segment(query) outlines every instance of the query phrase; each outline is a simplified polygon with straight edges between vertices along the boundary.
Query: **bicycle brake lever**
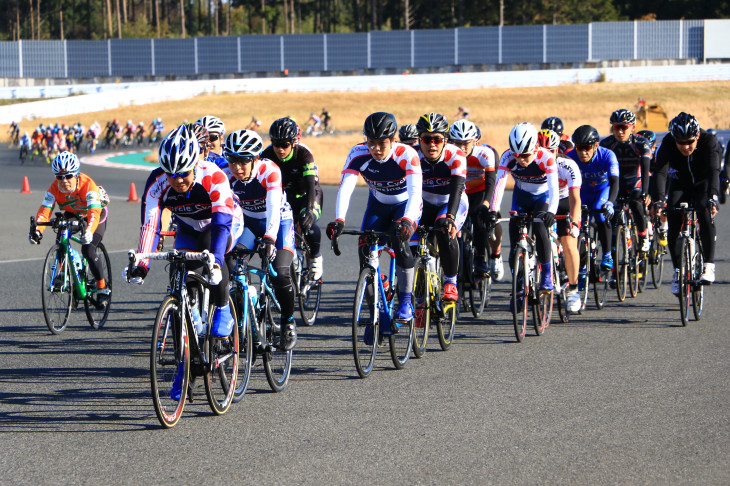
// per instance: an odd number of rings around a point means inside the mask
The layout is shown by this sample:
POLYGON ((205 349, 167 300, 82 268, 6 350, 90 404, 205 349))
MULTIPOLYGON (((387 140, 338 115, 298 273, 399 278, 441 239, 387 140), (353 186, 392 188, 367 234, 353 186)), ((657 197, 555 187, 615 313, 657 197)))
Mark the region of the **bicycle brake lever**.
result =
POLYGON ((335 235, 332 239, 331 246, 336 256, 340 256, 341 254, 338 243, 339 235, 335 235))

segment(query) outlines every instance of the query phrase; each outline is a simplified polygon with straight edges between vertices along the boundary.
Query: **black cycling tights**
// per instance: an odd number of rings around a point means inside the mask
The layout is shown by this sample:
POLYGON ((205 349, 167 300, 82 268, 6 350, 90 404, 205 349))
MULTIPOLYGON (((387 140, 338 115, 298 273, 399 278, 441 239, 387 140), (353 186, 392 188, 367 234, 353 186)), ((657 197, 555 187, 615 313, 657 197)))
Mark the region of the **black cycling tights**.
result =
MULTIPOLYGON (((547 263, 550 261, 551 251, 551 246, 549 237, 544 222, 540 221, 536 221, 532 223, 532 228, 536 241, 537 259, 540 264, 547 263)), ((509 231, 511 248, 514 248, 519 239, 519 226, 514 218, 509 222, 509 231)), ((535 212, 535 217, 540 217, 544 212, 535 212)))
POLYGON ((293 253, 288 250, 282 249, 277 251, 276 256, 272 265, 277 276, 271 278, 276 297, 281 307, 281 311, 282 317, 286 319, 293 315, 295 294, 293 287, 290 270, 293 259, 293 253))
MULTIPOLYGON (((82 254, 86 259, 90 266, 91 271, 96 281, 104 278, 102 263, 100 257, 97 253, 97 248, 103 237, 106 227, 106 218, 104 221, 99 224, 96 229, 91 243, 86 245, 82 245, 82 254)), ((111 271, 111 269, 107 269, 107 271, 111 271)))
POLYGON ((678 189, 670 191, 667 205, 668 237, 669 249, 674 268, 679 268, 680 247, 681 241, 678 237, 683 223, 682 212, 673 210, 682 202, 687 202, 691 205, 694 203, 699 224, 699 232, 702 245, 704 262, 713 264, 714 260, 716 237, 716 229, 709 212, 706 208, 707 202, 707 194, 704 185, 700 183, 700 187, 694 186, 688 190, 678 189))

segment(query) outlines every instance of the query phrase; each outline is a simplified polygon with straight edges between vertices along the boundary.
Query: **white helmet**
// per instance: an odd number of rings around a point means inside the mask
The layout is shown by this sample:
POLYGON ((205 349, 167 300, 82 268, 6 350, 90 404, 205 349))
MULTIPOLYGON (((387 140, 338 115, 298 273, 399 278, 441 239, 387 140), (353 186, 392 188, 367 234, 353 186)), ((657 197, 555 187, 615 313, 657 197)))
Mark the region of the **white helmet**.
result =
POLYGON ((475 124, 470 121, 461 119, 455 122, 452 125, 449 132, 449 139, 457 141, 469 141, 479 139, 479 132, 475 124))
POLYGON ((524 122, 514 126, 509 135, 509 145, 511 150, 516 154, 525 154, 533 152, 537 144, 538 133, 536 127, 530 123, 524 122))
POLYGON ((212 115, 206 115, 197 120, 195 123, 201 125, 207 129, 209 133, 218 133, 222 138, 226 132, 224 123, 219 118, 212 115))
POLYGON ((80 171, 80 161, 76 155, 67 151, 63 151, 54 158, 52 162, 52 169, 55 175, 71 173, 75 175, 78 175, 80 171))
POLYGON ((194 168, 198 161, 200 151, 200 147, 196 135, 185 125, 181 125, 167 134, 160 144, 159 151, 159 164, 163 171, 169 174, 176 174, 188 172, 194 168))
POLYGON ((252 130, 241 129, 230 133, 226 138, 223 148, 224 156, 227 157, 250 158, 258 157, 263 149, 263 143, 262 139, 258 133, 252 130))

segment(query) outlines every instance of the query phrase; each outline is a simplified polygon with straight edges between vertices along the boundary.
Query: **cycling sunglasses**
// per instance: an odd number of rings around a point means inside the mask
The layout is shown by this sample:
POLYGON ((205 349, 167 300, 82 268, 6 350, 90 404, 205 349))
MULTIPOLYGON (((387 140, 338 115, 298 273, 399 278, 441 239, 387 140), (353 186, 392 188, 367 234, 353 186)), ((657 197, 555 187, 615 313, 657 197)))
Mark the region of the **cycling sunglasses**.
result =
POLYGON ((688 146, 691 145, 696 142, 698 138, 696 137, 693 138, 684 140, 675 140, 675 143, 678 145, 688 146))
POLYGON ((634 126, 635 125, 625 124, 615 124, 614 126, 613 124, 613 129, 619 131, 625 131, 630 129, 630 128, 634 126))
POLYGON ((232 155, 229 155, 226 157, 230 165, 231 164, 246 164, 254 161, 255 157, 244 157, 232 155))
POLYGON ((575 146, 576 150, 583 151, 589 151, 593 149, 594 145, 592 144, 580 144, 575 146))
POLYGON ((209 141, 211 142, 215 142, 219 140, 219 135, 209 134, 209 141))
POLYGON ((284 149, 288 148, 294 144, 292 142, 280 141, 273 141, 272 144, 275 148, 279 148, 284 149))
POLYGON ((445 138, 443 137, 431 136, 424 136, 419 139, 424 143, 428 145, 429 144, 441 145, 445 142, 445 138))
POLYGON ((174 174, 169 173, 165 174, 170 178, 172 179, 179 178, 183 178, 183 179, 189 176, 192 172, 192 170, 188 171, 179 173, 172 173, 174 174))
POLYGON ((69 173, 65 174, 57 175, 55 176, 57 180, 69 180, 75 177, 75 174, 71 173, 69 173))

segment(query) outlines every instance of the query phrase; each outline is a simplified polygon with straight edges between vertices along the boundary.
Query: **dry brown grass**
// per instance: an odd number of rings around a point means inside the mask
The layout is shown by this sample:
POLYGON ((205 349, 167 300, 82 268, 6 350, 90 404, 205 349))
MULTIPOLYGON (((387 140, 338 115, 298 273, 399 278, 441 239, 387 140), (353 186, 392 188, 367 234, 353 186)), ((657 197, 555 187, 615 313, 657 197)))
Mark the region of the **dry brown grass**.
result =
MULTIPOLYGON (((304 124, 312 111, 319 113, 324 106, 328 109, 338 130, 360 130, 365 117, 376 110, 393 112, 400 123, 414 123, 423 112, 432 111, 443 113, 451 120, 459 105, 469 107, 472 120, 480 126, 484 135, 483 140, 501 150, 506 149, 508 132, 514 124, 526 120, 538 124, 549 115, 561 116, 568 134, 581 124, 593 124, 603 134, 607 133, 609 113, 619 108, 633 108, 638 97, 643 96, 648 103, 661 105, 670 118, 682 110, 696 115, 703 127, 730 128, 730 81, 719 82, 623 84, 601 83, 532 88, 498 88, 457 91, 407 92, 223 94, 198 97, 190 100, 126 107, 116 110, 75 116, 71 119, 47 119, 43 123, 80 121, 87 126, 95 120, 104 121, 115 117, 123 121, 130 119, 147 123, 154 117, 162 116, 168 129, 181 120, 193 121, 203 114, 214 114, 223 119, 229 131, 247 126, 253 114, 260 120, 265 131, 274 119, 288 115, 304 124)), ((344 159, 352 145, 363 140, 359 134, 353 136, 305 138, 304 142, 311 148, 318 162, 323 182, 337 182, 344 159)), ((29 130, 39 122, 22 123, 23 130, 29 130)))

